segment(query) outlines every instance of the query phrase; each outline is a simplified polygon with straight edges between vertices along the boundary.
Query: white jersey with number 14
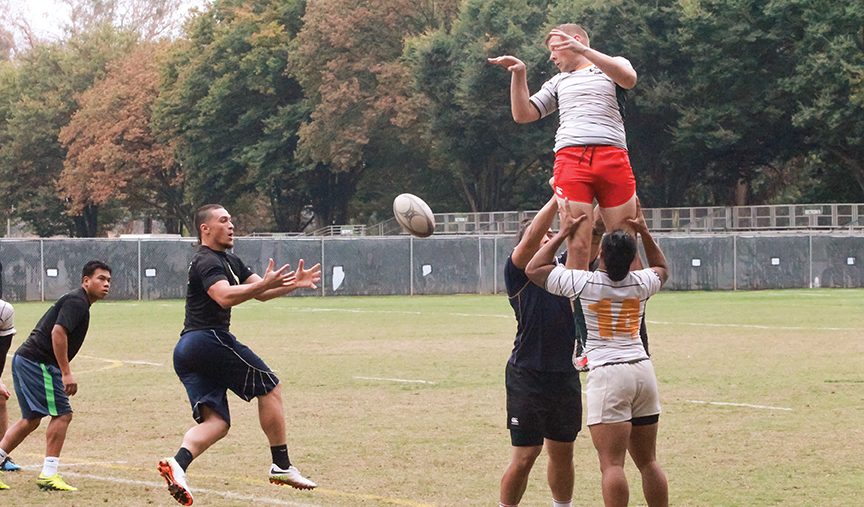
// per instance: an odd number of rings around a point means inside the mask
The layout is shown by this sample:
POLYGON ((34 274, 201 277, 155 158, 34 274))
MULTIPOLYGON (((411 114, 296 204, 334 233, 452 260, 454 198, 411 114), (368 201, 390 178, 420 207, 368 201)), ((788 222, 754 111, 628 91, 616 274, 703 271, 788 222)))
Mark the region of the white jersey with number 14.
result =
POLYGON ((661 280, 652 268, 629 272, 623 280, 613 282, 603 270, 594 272, 569 269, 559 265, 552 270, 547 279, 545 289, 551 293, 579 300, 585 317, 587 332, 586 351, 589 369, 611 363, 631 361, 648 357, 640 339, 639 331, 647 299, 660 290, 661 280))

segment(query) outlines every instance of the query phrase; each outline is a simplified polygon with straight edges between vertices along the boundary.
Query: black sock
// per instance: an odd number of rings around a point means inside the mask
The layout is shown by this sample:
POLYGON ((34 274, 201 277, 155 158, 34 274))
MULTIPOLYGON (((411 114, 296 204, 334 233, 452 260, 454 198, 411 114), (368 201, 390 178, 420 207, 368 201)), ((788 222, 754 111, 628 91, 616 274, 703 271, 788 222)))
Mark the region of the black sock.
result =
POLYGON ((287 445, 282 445, 278 446, 274 446, 270 447, 272 458, 272 462, 276 465, 283 470, 287 470, 291 465, 291 463, 288 454, 287 445))
POLYGON ((194 459, 192 453, 184 447, 181 447, 175 456, 175 459, 180 466, 185 471, 194 459))

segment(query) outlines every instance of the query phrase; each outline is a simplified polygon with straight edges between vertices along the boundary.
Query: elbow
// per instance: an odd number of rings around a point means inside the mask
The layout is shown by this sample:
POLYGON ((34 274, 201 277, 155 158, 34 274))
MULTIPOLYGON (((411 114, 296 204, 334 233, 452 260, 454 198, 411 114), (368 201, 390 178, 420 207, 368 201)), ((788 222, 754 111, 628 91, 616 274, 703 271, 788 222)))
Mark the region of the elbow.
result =
POLYGON ((525 272, 530 281, 539 286, 543 286, 545 282, 544 277, 542 271, 535 266, 532 266, 529 262, 529 265, 525 267, 525 272))
POLYGON ((520 124, 525 124, 530 123, 534 120, 523 115, 519 115, 514 113, 513 116, 515 123, 520 124))
POLYGON ((624 78, 618 85, 627 90, 634 88, 636 85, 638 80, 636 75, 635 74, 629 75, 624 78))
POLYGON ((232 305, 230 303, 227 299, 223 298, 219 297, 221 298, 213 298, 214 301, 218 304, 221 309, 225 310, 230 309, 232 305))

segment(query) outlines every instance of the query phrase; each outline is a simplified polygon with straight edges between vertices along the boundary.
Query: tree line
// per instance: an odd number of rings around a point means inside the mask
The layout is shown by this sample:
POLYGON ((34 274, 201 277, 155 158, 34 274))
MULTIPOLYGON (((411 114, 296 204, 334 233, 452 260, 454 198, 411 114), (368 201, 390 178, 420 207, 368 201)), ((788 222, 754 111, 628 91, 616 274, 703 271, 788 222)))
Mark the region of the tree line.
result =
POLYGON ((0 26, 0 212, 25 222, 39 235, 97 236, 118 223, 137 218, 157 219, 172 233, 189 232, 192 209, 204 202, 220 202, 237 214, 240 231, 293 231, 335 223, 374 223, 388 218, 393 196, 406 191, 420 195, 437 211, 535 210, 547 198, 556 118, 529 125, 515 125, 509 113, 509 74, 486 63, 486 58, 511 53, 527 63, 532 92, 556 72, 542 43, 550 27, 575 21, 588 28, 593 48, 630 59, 640 78, 627 98, 625 124, 639 194, 646 207, 864 201, 864 7, 859 0, 417 0, 219 0, 191 14, 177 37, 165 35, 180 2, 176 0, 66 0, 78 13, 60 41, 40 41, 31 32, 22 44, 12 23, 0 26))

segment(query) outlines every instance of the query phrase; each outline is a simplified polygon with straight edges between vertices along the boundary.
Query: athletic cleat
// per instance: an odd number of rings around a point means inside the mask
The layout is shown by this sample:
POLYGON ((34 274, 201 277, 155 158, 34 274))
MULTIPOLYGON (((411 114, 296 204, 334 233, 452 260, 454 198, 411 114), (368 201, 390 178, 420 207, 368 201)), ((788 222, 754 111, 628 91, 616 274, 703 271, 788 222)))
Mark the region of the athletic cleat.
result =
POLYGON ((304 490, 310 490, 317 487, 316 483, 302 476, 298 469, 292 465, 286 470, 280 469, 277 465, 273 464, 269 472, 269 482, 278 485, 289 485, 294 488, 304 490))
POLYGON ((167 482, 169 492, 174 499, 182 505, 189 506, 193 504, 193 500, 191 492, 186 481, 185 472, 173 457, 169 457, 159 461, 158 467, 159 473, 167 482))
POLYGON ((573 358, 573 363, 576 370, 580 372, 585 372, 589 371, 588 363, 588 359, 586 355, 581 355, 573 358))
POLYGON ((10 489, 10 487, 1 481, 0 482, 0 490, 6 490, 10 489))
POLYGON ((58 473, 47 477, 40 474, 37 480, 37 486, 41 489, 47 491, 78 491, 78 488, 68 485, 58 473))
POLYGON ((21 470, 21 467, 12 461, 10 457, 7 457, 0 465, 0 469, 4 472, 16 472, 21 470))

